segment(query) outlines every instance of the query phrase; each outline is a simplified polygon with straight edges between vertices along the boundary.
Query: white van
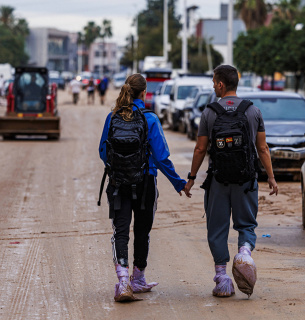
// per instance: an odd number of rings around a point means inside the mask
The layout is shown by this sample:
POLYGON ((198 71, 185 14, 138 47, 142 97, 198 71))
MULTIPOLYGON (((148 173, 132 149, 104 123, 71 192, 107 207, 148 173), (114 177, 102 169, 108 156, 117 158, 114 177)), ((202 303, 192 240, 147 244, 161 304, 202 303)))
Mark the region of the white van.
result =
POLYGON ((169 105, 169 97, 174 80, 166 80, 165 82, 164 80, 162 87, 160 91, 156 93, 155 102, 155 112, 157 115, 161 123, 163 123, 166 119, 167 111, 166 111, 169 105))
POLYGON ((181 120, 183 116, 183 111, 185 103, 186 98, 188 97, 190 93, 193 88, 198 87, 203 90, 208 89, 213 89, 212 77, 206 76, 184 76, 175 79, 171 90, 169 107, 167 110, 167 120, 172 130, 177 131, 179 127, 181 120))

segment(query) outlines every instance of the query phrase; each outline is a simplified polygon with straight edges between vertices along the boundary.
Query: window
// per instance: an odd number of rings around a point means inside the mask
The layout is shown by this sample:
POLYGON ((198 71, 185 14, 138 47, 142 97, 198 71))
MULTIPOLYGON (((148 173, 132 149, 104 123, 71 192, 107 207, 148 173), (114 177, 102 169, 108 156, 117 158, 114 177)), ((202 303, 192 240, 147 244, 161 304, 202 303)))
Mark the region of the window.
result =
POLYGON ((95 51, 95 57, 99 57, 100 55, 99 51, 95 51))

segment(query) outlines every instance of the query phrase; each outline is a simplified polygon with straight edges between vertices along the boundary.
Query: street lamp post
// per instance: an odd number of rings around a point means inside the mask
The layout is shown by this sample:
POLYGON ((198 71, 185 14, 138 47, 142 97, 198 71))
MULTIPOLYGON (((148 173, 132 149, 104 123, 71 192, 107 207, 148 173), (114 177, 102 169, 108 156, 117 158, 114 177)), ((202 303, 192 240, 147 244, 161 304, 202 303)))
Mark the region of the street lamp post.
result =
POLYGON ((188 60, 187 53, 187 9, 186 0, 184 0, 184 21, 183 25, 182 44, 182 69, 183 73, 187 73, 187 58, 188 60))
POLYGON ((233 26, 233 0, 229 0, 228 13, 228 25, 227 44, 228 49, 227 56, 227 64, 232 65, 233 65, 233 42, 232 38, 233 26))
POLYGON ((167 65, 168 59, 168 0, 164 0, 164 8, 163 13, 164 17, 163 22, 163 53, 164 59, 167 65))

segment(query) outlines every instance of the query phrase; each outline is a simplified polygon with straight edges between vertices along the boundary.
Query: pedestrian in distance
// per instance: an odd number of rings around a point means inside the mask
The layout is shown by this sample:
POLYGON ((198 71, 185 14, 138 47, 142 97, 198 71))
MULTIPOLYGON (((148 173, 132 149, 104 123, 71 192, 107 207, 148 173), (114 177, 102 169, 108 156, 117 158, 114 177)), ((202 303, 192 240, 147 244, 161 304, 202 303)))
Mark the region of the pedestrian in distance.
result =
POLYGON ((95 86, 93 77, 90 77, 87 87, 87 104, 91 104, 90 103, 94 104, 94 96, 95 86))
POLYGON ((106 93, 108 88, 108 78, 105 76, 103 76, 98 86, 99 93, 100 95, 100 100, 102 106, 105 102, 106 93))
POLYGON ((69 86, 69 87, 72 93, 73 97, 73 103, 76 105, 79 99, 79 95, 81 90, 81 82, 76 79, 76 77, 75 77, 70 81, 69 86))
MULTIPOLYGON (((180 178, 168 157, 170 155, 161 124, 157 116, 145 108, 146 80, 141 74, 133 74, 127 78, 116 101, 115 107, 106 119, 99 147, 100 156, 104 163, 109 178, 109 182, 106 190, 109 207, 109 217, 112 221, 113 231, 112 241, 113 261, 119 282, 115 287, 115 301, 130 301, 139 300, 132 294, 149 291, 159 283, 147 283, 144 274, 147 264, 150 238, 150 234, 157 206, 158 191, 156 178, 158 169, 167 177, 175 189, 180 195, 185 186, 186 181, 180 178), (134 249, 133 272, 129 281, 129 267, 128 252, 129 232, 132 216, 134 212, 134 249)), ((104 174, 101 186, 100 195, 101 196, 106 175, 104 174)))
POLYGON ((227 242, 229 233, 231 212, 232 212, 233 227, 238 233, 238 254, 234 257, 232 272, 239 289, 250 297, 252 293, 256 279, 256 266, 250 254, 255 247, 256 239, 255 229, 257 225, 258 197, 258 187, 257 178, 259 170, 257 154, 268 176, 268 183, 271 190, 270 195, 278 193, 278 187, 274 177, 269 149, 267 145, 263 118, 259 109, 253 105, 251 101, 241 99, 237 97, 236 92, 238 84, 238 72, 234 67, 227 65, 220 65, 214 71, 213 82, 216 95, 220 100, 207 106, 203 112, 198 131, 198 139, 194 151, 191 169, 185 189, 186 196, 191 197, 190 191, 194 184, 194 180, 208 150, 210 158, 207 178, 201 187, 205 189, 204 205, 207 217, 208 242, 215 264, 216 275, 213 280, 217 283, 213 291, 213 296, 224 297, 232 296, 235 292, 232 280, 226 273, 226 265, 230 259, 227 242))

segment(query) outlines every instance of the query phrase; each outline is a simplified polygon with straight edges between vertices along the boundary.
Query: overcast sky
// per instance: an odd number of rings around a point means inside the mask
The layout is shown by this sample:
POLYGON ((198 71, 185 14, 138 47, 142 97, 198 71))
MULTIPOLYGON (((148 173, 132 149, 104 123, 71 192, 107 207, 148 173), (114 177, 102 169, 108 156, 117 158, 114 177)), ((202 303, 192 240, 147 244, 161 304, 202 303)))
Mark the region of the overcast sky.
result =
MULTIPOLYGON (((87 22, 92 20, 99 24, 105 18, 112 21, 113 33, 112 41, 116 41, 120 44, 125 44, 125 37, 133 31, 131 26, 132 20, 136 13, 142 10, 146 7, 147 0, 2 0, 0 5, 9 5, 15 8, 15 15, 19 18, 25 18, 31 27, 54 27, 62 30, 71 31, 80 31, 87 22)), ((197 13, 198 16, 204 18, 218 18, 220 15, 220 3, 227 3, 227 0, 187 0, 187 6, 195 5, 199 6, 197 13)), ((184 0, 178 0, 177 5, 178 13, 182 13, 184 0)))

